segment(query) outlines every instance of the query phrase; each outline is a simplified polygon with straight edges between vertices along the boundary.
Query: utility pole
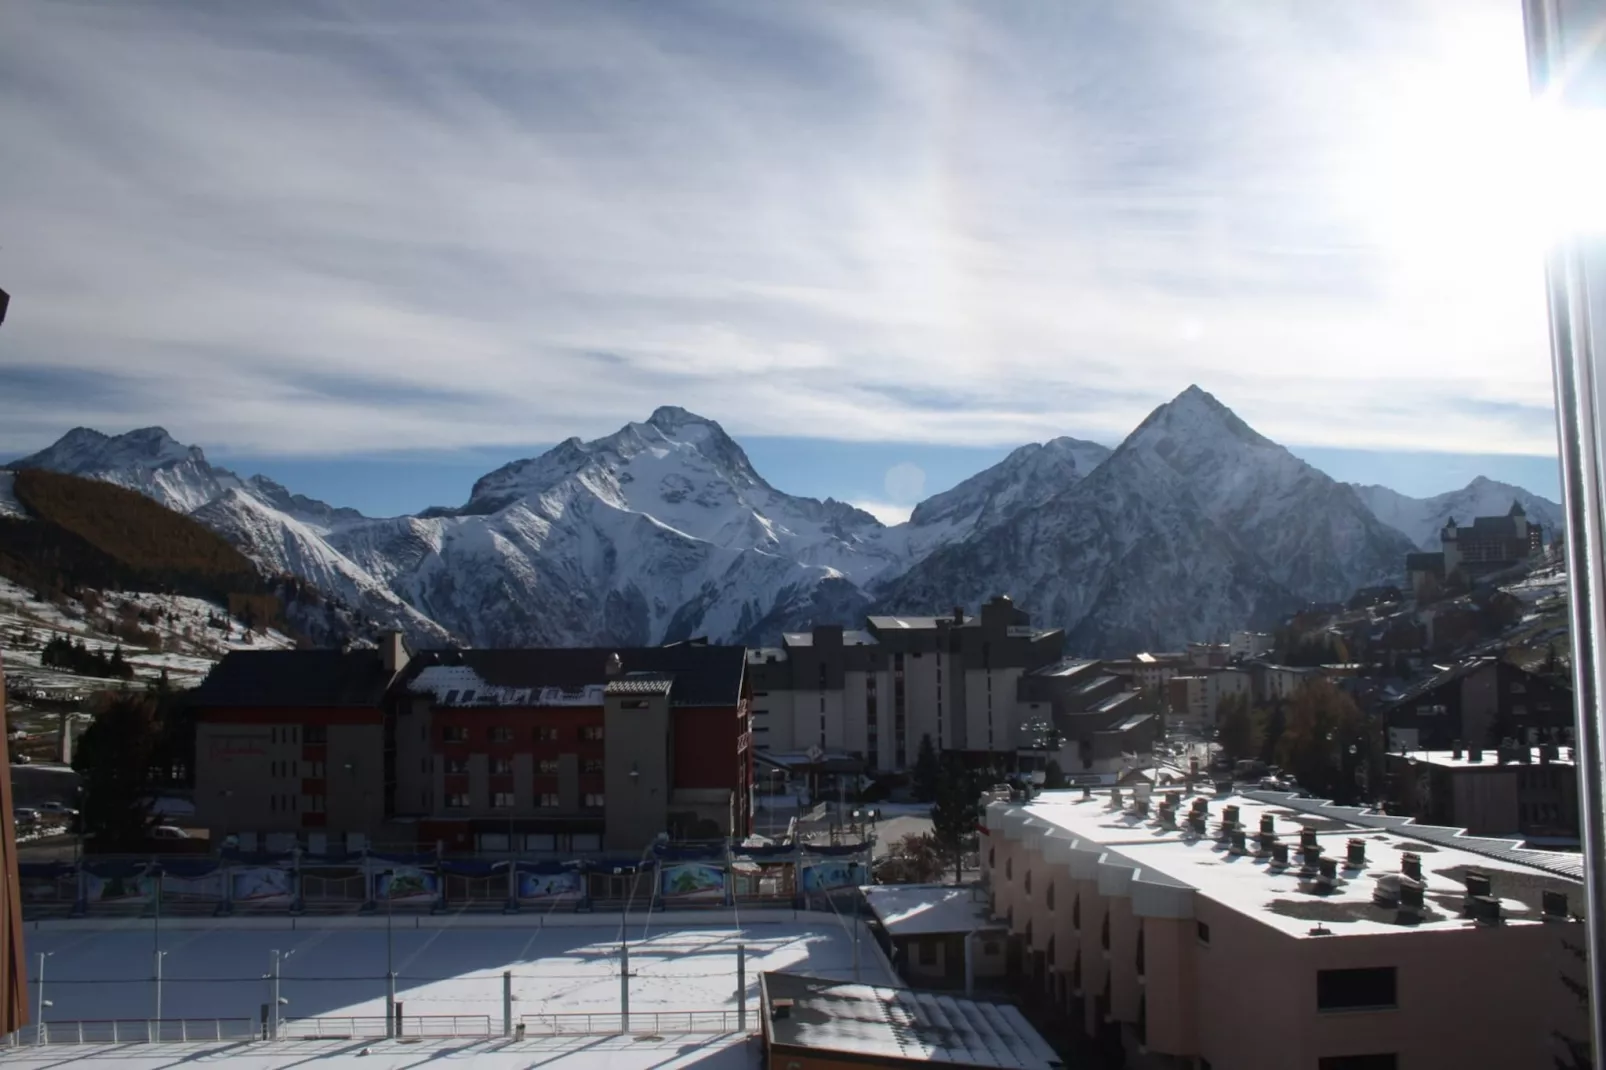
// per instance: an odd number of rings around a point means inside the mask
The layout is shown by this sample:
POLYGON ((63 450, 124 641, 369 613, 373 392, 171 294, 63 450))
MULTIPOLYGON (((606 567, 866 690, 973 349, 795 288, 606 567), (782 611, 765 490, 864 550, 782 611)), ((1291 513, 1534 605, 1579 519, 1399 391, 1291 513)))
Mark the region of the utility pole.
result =
POLYGON ((44 1011, 46 1007, 51 1005, 45 998, 45 976, 46 960, 53 953, 49 952, 40 952, 38 959, 37 981, 38 985, 36 1023, 36 1045, 41 1045, 45 1042, 46 1030, 44 1019, 44 1011))
POLYGON ((738 1009, 738 1033, 746 1034, 747 1010, 745 959, 745 944, 737 944, 737 987, 738 1009))
POLYGON ((628 1035, 630 1026, 629 1015, 629 969, 628 944, 622 940, 621 945, 621 1034, 628 1035))

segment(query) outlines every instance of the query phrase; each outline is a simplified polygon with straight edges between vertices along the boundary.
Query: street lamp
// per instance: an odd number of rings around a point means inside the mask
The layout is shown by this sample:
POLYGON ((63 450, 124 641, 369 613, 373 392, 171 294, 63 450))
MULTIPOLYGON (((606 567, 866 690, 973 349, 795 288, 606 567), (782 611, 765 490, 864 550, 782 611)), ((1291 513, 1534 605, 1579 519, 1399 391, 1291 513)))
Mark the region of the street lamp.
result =
POLYGON ((38 988, 36 1020, 36 1046, 45 1042, 46 1030, 44 1019, 44 1009, 54 1005, 45 998, 45 971, 47 958, 51 956, 54 952, 40 952, 38 958, 37 980, 38 988))

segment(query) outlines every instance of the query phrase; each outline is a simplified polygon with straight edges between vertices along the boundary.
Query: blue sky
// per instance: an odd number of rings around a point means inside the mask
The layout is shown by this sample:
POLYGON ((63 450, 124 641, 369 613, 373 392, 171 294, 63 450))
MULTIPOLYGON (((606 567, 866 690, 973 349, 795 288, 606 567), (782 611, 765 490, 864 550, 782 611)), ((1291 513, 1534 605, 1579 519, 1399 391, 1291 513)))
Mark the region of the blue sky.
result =
POLYGON ((1151 409, 1197 381, 1256 427, 1336 475, 1428 494, 1484 473, 1555 494, 1539 227, 1526 186, 1527 88, 1518 5, 1503 0, 1302 2, 1024 0, 1014 4, 813 2, 285 3, 206 7, 140 0, 103 4, 12 0, 0 10, 0 283, 15 296, 0 338, 0 455, 28 453, 80 423, 110 432, 158 423, 220 461, 277 476, 297 490, 380 513, 460 501, 476 474, 572 434, 595 438, 670 402, 718 419, 783 489, 862 502, 891 516, 1025 442, 1065 434, 1114 444, 1151 409))

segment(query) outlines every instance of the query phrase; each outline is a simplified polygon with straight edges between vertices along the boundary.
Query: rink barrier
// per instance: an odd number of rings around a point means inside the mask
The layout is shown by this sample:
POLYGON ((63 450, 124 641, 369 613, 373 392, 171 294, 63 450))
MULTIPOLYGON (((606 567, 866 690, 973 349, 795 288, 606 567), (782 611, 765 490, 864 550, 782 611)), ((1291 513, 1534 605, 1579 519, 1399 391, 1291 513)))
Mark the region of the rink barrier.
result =
POLYGON ((10 1035, 11 1046, 80 1044, 165 1043, 248 1041, 259 1039, 259 1029, 255 1020, 249 1018, 124 1019, 47 1021, 25 1027, 10 1035))
MULTIPOLYGON (((313 931, 335 929, 365 930, 406 929, 429 930, 475 928, 495 930, 551 928, 617 928, 623 912, 599 912, 588 914, 521 912, 517 914, 398 914, 389 919, 384 915, 319 915, 289 916, 257 915, 218 917, 161 917, 160 926, 163 931, 214 931, 222 929, 268 931, 313 931)), ((653 929, 676 928, 752 927, 827 922, 841 924, 838 915, 829 910, 785 909, 750 910, 742 909, 663 910, 635 909, 630 912, 631 923, 649 922, 653 929)), ((47 918, 23 922, 23 932, 151 931, 152 918, 100 916, 73 918, 47 918)))
MULTIPOLYGON (((382 1015, 370 1016, 325 1016, 281 1019, 277 1027, 279 1040, 332 1040, 379 1039, 387 1036, 387 1018, 382 1015)), ((448 1038, 485 1038, 493 1035, 490 1015, 402 1015, 397 1019, 401 1030, 399 1036, 437 1039, 448 1038)))
MULTIPOLYGON (((710 1010, 706 1011, 664 1011, 650 1012, 632 1011, 629 1016, 629 1034, 637 1036, 655 1035, 732 1034, 739 1032, 738 1011, 710 1010)), ((623 1016, 616 1012, 527 1013, 519 1018, 519 1036, 603 1036, 624 1034, 623 1016)), ((747 1016, 754 1023, 747 1032, 757 1032, 757 1013, 747 1016)))

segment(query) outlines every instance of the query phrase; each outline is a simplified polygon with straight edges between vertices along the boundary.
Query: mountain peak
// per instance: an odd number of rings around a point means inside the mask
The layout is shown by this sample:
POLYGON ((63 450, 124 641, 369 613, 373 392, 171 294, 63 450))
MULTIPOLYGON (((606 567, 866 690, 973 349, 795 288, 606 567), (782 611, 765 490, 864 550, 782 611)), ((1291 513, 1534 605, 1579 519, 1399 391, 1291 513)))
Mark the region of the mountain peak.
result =
POLYGON ((677 430, 689 425, 705 425, 718 429, 718 423, 678 406, 660 406, 653 411, 647 423, 662 430, 669 431, 677 430))
POLYGON ((1156 408, 1128 438, 1127 442, 1143 442, 1156 433, 1163 439, 1172 435, 1193 440, 1196 446, 1199 441, 1224 434, 1250 445, 1275 445, 1248 425, 1229 408, 1212 395, 1196 385, 1191 385, 1171 401, 1156 408))

